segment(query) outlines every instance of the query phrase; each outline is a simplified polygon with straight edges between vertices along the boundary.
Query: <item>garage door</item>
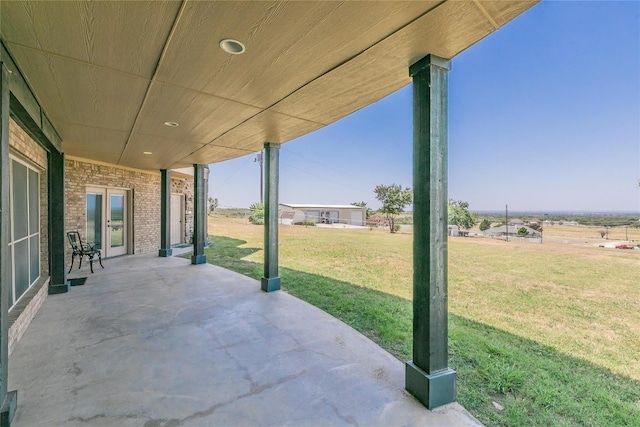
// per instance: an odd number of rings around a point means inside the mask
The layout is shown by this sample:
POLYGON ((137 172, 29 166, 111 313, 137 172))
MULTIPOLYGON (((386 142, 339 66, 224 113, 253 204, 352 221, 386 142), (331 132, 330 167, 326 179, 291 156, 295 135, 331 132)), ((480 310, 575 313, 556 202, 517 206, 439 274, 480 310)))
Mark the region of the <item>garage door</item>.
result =
POLYGON ((362 226, 363 224, 363 216, 362 211, 351 211, 350 214, 351 221, 351 225, 355 225, 362 226))

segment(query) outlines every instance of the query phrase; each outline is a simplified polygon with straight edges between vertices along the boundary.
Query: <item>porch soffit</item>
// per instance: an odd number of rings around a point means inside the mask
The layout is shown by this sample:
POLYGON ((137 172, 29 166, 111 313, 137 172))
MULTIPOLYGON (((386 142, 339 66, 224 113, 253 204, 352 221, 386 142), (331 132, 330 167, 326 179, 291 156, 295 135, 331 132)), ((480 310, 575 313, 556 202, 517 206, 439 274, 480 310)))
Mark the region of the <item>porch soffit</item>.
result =
POLYGON ((507 2, 481 1, 331 2, 240 1, 197 2, 189 0, 181 2, 1 2, 0 35, 62 138, 65 154, 144 169, 180 168, 196 163, 214 163, 260 150, 266 141, 282 143, 320 128, 374 102, 409 83, 408 66, 429 53, 450 59, 534 5, 537 0, 507 2), (242 41, 247 49, 243 55, 230 55, 218 48, 219 41, 228 37, 242 41), (169 120, 180 124, 175 129, 162 125, 169 120))

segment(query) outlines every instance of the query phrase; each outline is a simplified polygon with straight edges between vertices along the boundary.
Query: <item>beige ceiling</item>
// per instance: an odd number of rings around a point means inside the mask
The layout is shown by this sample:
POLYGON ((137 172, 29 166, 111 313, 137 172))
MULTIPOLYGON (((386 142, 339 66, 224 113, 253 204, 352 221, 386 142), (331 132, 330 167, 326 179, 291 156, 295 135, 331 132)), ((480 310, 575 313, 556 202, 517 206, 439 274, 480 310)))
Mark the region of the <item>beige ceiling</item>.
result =
POLYGON ((450 59, 531 7, 538 0, 516 1, 308 1, 65 2, 2 1, 0 34, 59 134, 66 154, 138 168, 161 169, 217 162, 260 150, 265 142, 282 143, 322 127, 376 101, 409 83, 408 66, 429 53, 450 59), (246 53, 230 56, 219 48, 219 41, 229 37, 245 43, 246 53), (180 124, 173 128, 163 125, 169 120, 180 124))

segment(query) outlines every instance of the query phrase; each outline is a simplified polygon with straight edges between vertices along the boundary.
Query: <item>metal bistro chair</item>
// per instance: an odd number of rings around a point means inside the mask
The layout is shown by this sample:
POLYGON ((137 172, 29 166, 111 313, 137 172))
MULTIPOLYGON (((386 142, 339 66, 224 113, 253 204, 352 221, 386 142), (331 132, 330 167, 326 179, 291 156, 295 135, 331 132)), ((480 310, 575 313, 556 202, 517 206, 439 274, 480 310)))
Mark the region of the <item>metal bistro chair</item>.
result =
POLYGON ((70 273, 73 267, 74 260, 76 256, 79 256, 79 270, 81 267, 83 256, 87 256, 90 264, 91 273, 94 273, 92 264, 94 260, 94 256, 98 255, 98 260, 102 268, 104 268, 101 261, 101 251, 95 248, 95 244, 83 243, 81 239, 78 231, 74 231, 66 233, 73 250, 72 255, 72 262, 68 274, 70 273))

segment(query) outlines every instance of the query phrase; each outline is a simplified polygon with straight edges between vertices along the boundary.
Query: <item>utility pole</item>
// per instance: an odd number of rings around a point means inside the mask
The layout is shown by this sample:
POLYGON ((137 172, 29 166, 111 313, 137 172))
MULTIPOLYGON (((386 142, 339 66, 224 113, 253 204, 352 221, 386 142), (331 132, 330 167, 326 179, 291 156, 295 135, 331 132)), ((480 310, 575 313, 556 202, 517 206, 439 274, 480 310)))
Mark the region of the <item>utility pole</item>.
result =
POLYGON ((262 204, 264 203, 263 199, 264 195, 263 186, 263 156, 262 149, 256 156, 254 159, 254 162, 258 162, 260 166, 260 203, 262 204))
POLYGON ((505 205, 505 218, 506 236, 506 240, 508 243, 509 239, 508 222, 508 205, 505 205))

